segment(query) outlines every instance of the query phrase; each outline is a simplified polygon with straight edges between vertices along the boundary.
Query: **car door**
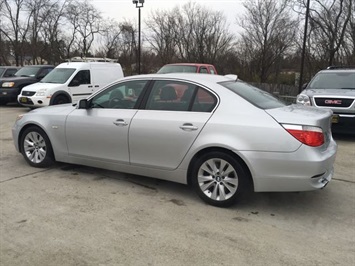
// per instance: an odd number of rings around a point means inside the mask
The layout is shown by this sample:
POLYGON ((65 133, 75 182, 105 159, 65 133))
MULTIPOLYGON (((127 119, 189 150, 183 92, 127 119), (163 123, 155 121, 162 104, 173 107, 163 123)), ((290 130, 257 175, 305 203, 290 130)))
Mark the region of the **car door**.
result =
POLYGON ((90 108, 86 109, 76 109, 67 117, 66 128, 66 133, 69 155, 71 156, 101 160, 109 162, 129 163, 128 136, 128 132, 132 119, 137 111, 136 107, 138 103, 137 102, 142 93, 147 81, 136 81, 122 82, 111 86, 95 96, 88 102, 90 108))
POLYGON ((78 71, 74 77, 73 77, 68 86, 69 93, 70 93, 72 98, 72 102, 76 102, 79 100, 87 97, 93 93, 93 88, 91 76, 91 73, 89 69, 85 69, 87 70, 82 70, 78 71))
POLYGON ((200 132, 212 114, 212 111, 217 103, 217 97, 212 93, 194 84, 176 81, 163 80, 161 81, 155 81, 147 98, 144 110, 139 110, 131 123, 129 135, 130 160, 131 164, 168 169, 173 169, 177 168, 200 132), (200 109, 198 101, 201 90, 210 96, 209 108, 200 109))

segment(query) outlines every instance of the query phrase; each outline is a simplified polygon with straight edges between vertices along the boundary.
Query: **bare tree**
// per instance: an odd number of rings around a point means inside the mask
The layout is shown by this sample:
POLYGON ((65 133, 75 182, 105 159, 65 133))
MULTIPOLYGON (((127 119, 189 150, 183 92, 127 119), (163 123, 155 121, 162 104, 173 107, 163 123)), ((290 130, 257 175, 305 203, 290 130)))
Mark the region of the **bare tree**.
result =
POLYGON ((99 40, 101 44, 101 48, 95 53, 100 53, 103 57, 112 58, 118 58, 119 54, 119 50, 122 44, 122 25, 121 25, 117 22, 111 19, 110 19, 103 21, 102 28, 100 35, 99 40))
POLYGON ((147 26, 150 31, 148 39, 153 51, 159 56, 162 65, 173 61, 181 61, 215 63, 218 57, 230 49, 234 36, 229 33, 225 18, 222 12, 216 11, 212 11, 198 4, 190 2, 181 7, 176 7, 171 11, 157 11, 151 15, 151 19, 147 21, 147 26))
POLYGON ((10 43, 12 47, 15 60, 17 65, 23 65, 24 50, 23 51, 29 28, 30 20, 32 14, 30 14, 25 10, 26 0, 3 0, 0 12, 0 16, 2 19, 2 25, 0 30, 2 34, 10 43))
POLYGON ((147 38, 147 40, 151 47, 153 52, 160 58, 161 64, 166 64, 175 60, 176 60, 177 46, 177 31, 176 33, 177 26, 175 17, 172 12, 164 11, 156 11, 151 14, 150 19, 146 23, 147 27, 150 32, 147 38))
POLYGON ((71 3, 68 9, 68 17, 69 22, 72 26, 72 37, 70 40, 71 45, 76 40, 80 50, 82 56, 87 56, 93 43, 95 39, 96 34, 100 33, 101 23, 102 18, 100 12, 87 0, 83 2, 78 0, 71 3))
POLYGON ((177 45, 179 53, 181 59, 191 62, 211 63, 214 64, 218 56, 228 51, 231 47, 234 36, 229 31, 227 26, 226 19, 222 12, 218 11, 212 11, 198 4, 190 2, 186 4, 180 9, 176 8, 173 12, 177 15, 177 23, 178 28, 177 45))
POLYGON ((244 58, 250 62, 252 68, 258 77, 260 82, 266 82, 273 68, 277 66, 277 62, 293 47, 297 30, 298 22, 290 17, 288 4, 288 0, 277 1, 271 0, 249 0, 244 2, 244 6, 246 10, 245 16, 238 20, 239 24, 245 31, 241 34, 241 43, 243 51, 245 54, 244 58))
POLYGON ((52 64, 56 64, 62 62, 65 57, 65 48, 63 40, 64 36, 64 31, 61 30, 62 26, 64 29, 64 14, 66 13, 66 9, 67 5, 71 0, 52 0, 51 4, 45 6, 41 16, 43 21, 41 35, 46 47, 45 48, 46 58, 48 62, 52 64))
MULTIPOLYGON (((317 63, 317 68, 323 68, 338 62, 344 61, 341 57, 343 51, 341 50, 344 45, 349 27, 354 9, 353 10, 354 0, 313 0, 311 5, 309 14, 310 24, 310 30, 308 34, 310 52, 317 63)), ((304 12, 306 5, 306 0, 296 0, 296 4, 301 7, 301 12, 304 12)))

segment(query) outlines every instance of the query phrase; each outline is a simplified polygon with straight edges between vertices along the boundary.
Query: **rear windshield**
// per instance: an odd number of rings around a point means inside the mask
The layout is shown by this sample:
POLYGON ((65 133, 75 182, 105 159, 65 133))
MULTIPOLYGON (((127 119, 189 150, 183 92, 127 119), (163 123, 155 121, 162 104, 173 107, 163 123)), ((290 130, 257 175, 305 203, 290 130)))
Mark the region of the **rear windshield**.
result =
POLYGON ((309 84, 308 88, 306 89, 355 89, 355 73, 347 72, 342 72, 338 71, 340 72, 325 73, 327 72, 318 73, 309 84))
POLYGON ((70 77, 74 72, 76 70, 73 68, 55 68, 40 81, 42 83, 49 83, 64 84, 70 77))
POLYGON ((269 109, 281 107, 287 105, 269 93, 244 82, 238 81, 226 81, 228 82, 224 82, 218 83, 221 85, 229 89, 237 94, 254 105, 262 109, 269 109))
POLYGON ((40 69, 40 67, 24 67, 22 68, 15 73, 15 76, 20 77, 35 77, 37 73, 40 69))
POLYGON ((196 66, 182 65, 165 65, 167 66, 163 66, 157 73, 161 74, 170 73, 195 73, 197 72, 197 68, 196 66))

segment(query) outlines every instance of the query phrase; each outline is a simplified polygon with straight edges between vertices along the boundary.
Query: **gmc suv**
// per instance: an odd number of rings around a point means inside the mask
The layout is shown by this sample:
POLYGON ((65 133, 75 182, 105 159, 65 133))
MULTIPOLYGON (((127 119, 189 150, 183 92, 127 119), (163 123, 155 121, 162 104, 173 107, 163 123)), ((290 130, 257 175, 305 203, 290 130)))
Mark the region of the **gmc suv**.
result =
POLYGON ((309 83, 304 86, 305 88, 297 97, 296 103, 321 108, 331 109, 333 112, 332 127, 332 131, 338 133, 348 133, 355 134, 355 68, 333 67, 329 67, 325 70, 322 70, 317 73, 309 83))

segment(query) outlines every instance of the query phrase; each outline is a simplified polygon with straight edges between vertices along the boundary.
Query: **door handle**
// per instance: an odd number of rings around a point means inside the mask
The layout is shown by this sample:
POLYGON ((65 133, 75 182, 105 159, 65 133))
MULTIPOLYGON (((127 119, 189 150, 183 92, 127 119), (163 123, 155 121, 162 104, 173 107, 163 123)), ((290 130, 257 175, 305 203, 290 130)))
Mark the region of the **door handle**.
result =
POLYGON ((90 85, 89 84, 88 88, 92 88, 94 86, 90 85))
POLYGON ((127 123, 122 119, 118 119, 112 123, 117 126, 126 126, 129 124, 127 123))
POLYGON ((180 125, 180 129, 184 130, 185 131, 194 131, 198 129, 198 127, 194 126, 192 126, 194 125, 190 123, 187 123, 183 124, 181 127, 180 125))
POLYGON ((93 86, 96 88, 100 86, 98 85, 93 86))

